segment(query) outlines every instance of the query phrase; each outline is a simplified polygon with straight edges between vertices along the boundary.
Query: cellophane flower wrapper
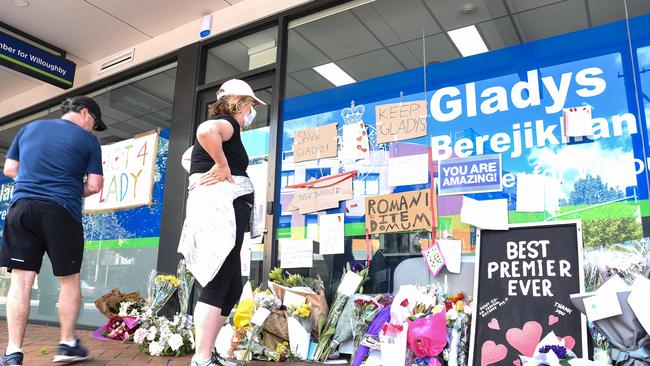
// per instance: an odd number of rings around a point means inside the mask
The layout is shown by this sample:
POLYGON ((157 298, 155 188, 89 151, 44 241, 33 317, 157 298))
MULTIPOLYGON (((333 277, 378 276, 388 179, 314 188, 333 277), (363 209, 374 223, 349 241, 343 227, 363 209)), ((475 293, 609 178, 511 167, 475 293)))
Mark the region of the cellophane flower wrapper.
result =
POLYGON ((177 271, 178 283, 178 295, 180 307, 180 314, 187 317, 189 304, 189 299, 195 279, 191 273, 187 268, 184 257, 182 258, 179 263, 177 271))
POLYGON ((360 299, 366 301, 372 300, 371 296, 360 294, 355 294, 350 297, 347 302, 340 316, 341 321, 337 322, 335 333, 329 346, 334 350, 338 349, 339 345, 351 339, 353 335, 353 327, 352 316, 355 305, 355 301, 360 299))
POLYGON ((110 320, 103 326, 99 328, 92 333, 93 337, 98 340, 116 340, 123 341, 131 338, 140 325, 138 319, 130 316, 122 317, 117 316, 110 320))
POLYGON ((352 337, 355 351, 358 347, 370 324, 382 308, 378 301, 373 296, 368 299, 355 299, 351 318, 350 319, 352 327, 352 337))
POLYGON ((352 295, 359 289, 367 275, 367 267, 358 274, 352 271, 347 271, 343 276, 338 288, 329 313, 326 320, 322 318, 318 320, 317 324, 318 344, 314 357, 314 361, 321 362, 325 361, 334 350, 331 346, 331 341, 336 332, 336 328, 344 308, 352 295))
POLYGON ((565 348, 564 340, 560 341, 554 332, 550 332, 539 342, 535 349, 535 352, 532 357, 528 357, 521 355, 519 356, 523 366, 531 366, 554 365, 559 364, 560 361, 565 360, 570 360, 576 357, 575 353, 565 348), (558 356, 555 351, 549 349, 554 348, 562 350, 563 355, 558 356))
POLYGON ((155 317, 160 310, 165 304, 177 289, 179 282, 177 277, 169 275, 161 274, 153 269, 149 276, 147 290, 148 288, 147 311, 148 315, 155 317))
MULTIPOLYGON (((382 325, 390 321, 390 303, 388 305, 379 311, 379 312, 368 327, 368 329, 364 338, 369 337, 373 337, 378 336, 381 329, 382 325)), ((368 354, 370 348, 366 346, 362 343, 357 349, 351 362, 351 366, 360 366, 368 354)))
POLYGON ((413 321, 409 321, 408 344, 415 356, 419 365, 423 361, 430 366, 438 366, 441 364, 436 357, 443 351, 447 344, 446 320, 446 316, 444 308, 439 312, 413 321))

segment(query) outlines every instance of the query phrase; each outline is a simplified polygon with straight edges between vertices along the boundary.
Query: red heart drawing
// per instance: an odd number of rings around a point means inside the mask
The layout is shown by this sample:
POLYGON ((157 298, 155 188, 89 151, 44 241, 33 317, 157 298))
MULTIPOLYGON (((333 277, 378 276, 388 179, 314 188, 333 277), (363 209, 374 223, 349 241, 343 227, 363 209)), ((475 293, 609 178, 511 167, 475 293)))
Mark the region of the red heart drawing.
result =
POLYGON ((497 319, 496 318, 492 318, 490 322, 488 324, 488 328, 495 330, 500 330, 500 325, 497 319))
POLYGON ((537 345, 541 339, 542 331, 542 327, 537 321, 530 321, 525 323, 522 329, 514 328, 509 329, 506 334, 506 339, 511 346, 517 350, 521 354, 528 357, 532 357, 535 351, 537 345))
POLYGON ((359 143, 362 139, 362 136, 358 136, 360 137, 357 137, 357 141, 359 141, 359 143))
POLYGON ((564 344, 567 349, 572 350, 574 347, 576 342, 574 338, 571 336, 566 336, 562 338, 558 336, 559 337, 557 337, 560 342, 563 340, 564 340, 564 344))
POLYGON ((517 366, 521 366, 521 361, 522 360, 518 359, 514 361, 513 360, 513 365, 517 366))
POLYGON ((559 318, 557 316, 553 315, 549 315, 548 320, 548 322, 549 326, 554 324, 558 322, 559 320, 559 318))
POLYGON ((508 352, 506 346, 502 344, 495 344, 495 342, 490 340, 483 343, 481 350, 481 366, 486 366, 497 363, 501 361, 506 357, 508 352))

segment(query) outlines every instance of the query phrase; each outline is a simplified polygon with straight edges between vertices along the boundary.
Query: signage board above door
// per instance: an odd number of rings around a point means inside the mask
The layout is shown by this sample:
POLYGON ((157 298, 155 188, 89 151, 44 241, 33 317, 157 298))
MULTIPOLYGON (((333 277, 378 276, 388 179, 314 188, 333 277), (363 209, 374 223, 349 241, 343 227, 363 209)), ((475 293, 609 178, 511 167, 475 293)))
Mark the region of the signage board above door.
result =
POLYGON ((21 73, 28 75, 37 79, 64 89, 68 89, 73 86, 76 64, 65 58, 46 51, 21 40, 1 31, 0 32, 0 64, 21 73))

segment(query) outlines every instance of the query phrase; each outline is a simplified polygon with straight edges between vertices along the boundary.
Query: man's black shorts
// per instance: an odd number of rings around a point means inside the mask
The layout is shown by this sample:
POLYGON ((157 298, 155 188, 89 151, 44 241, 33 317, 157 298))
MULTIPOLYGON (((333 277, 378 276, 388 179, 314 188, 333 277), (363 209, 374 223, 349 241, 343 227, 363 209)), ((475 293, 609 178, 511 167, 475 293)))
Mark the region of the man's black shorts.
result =
POLYGON ((54 276, 66 276, 80 272, 83 255, 84 241, 82 224, 73 217, 69 213, 64 207, 54 202, 31 199, 21 199, 10 208, 5 220, 3 229, 4 241, 0 251, 0 265, 10 269, 19 269, 39 272, 41 266, 44 253, 47 252, 53 267, 54 276))

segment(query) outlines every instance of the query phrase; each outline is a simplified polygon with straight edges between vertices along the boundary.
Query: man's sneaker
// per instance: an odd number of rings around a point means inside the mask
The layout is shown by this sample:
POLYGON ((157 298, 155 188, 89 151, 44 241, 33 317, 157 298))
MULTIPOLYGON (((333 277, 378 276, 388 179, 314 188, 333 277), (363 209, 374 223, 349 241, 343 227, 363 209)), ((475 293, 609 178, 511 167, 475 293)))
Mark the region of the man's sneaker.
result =
POLYGON ((0 358, 0 366, 22 366, 23 364, 23 356, 24 356, 22 352, 16 352, 9 355, 3 354, 0 358))
POLYGON ((89 358, 89 353, 85 348, 81 346, 79 338, 78 340, 77 338, 75 347, 71 347, 67 345, 63 344, 59 344, 58 353, 53 359, 53 362, 58 363, 72 363, 76 362, 83 361, 89 358))
POLYGON ((227 360, 221 356, 219 354, 216 350, 213 350, 213 351, 210 359, 204 363, 199 363, 196 359, 192 358, 191 366, 237 366, 237 363, 232 362, 227 360))

